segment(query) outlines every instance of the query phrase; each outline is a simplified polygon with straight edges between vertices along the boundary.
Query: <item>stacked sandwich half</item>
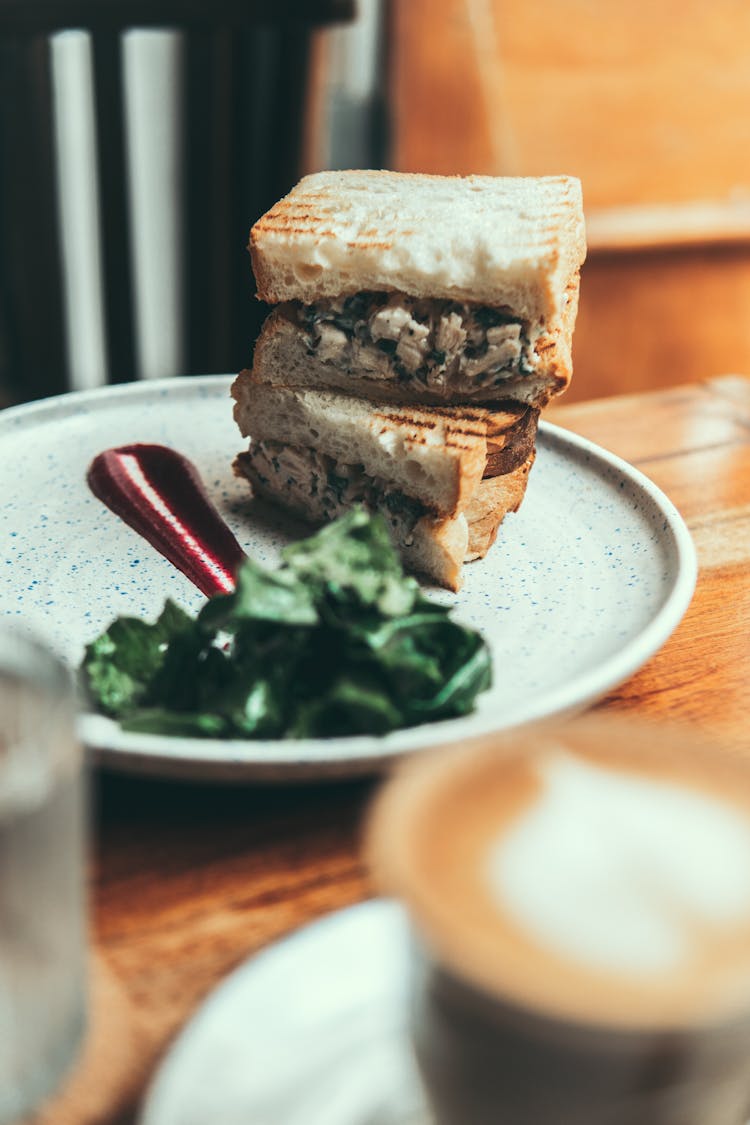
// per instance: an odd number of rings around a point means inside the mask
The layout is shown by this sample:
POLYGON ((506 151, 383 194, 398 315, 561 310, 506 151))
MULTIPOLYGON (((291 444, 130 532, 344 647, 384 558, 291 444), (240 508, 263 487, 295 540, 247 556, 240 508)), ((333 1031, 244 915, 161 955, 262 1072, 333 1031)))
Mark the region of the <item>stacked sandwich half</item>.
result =
POLYGON ((539 409, 567 386, 571 376, 571 345, 585 241, 579 181, 569 178, 450 178, 352 170, 309 176, 253 226, 250 249, 260 298, 275 306, 257 341, 252 370, 243 371, 234 383, 235 419, 251 445, 234 463, 256 492, 315 522, 324 522, 356 503, 382 512, 409 567, 457 590, 463 561, 485 556, 505 515, 520 506, 533 460, 539 409))

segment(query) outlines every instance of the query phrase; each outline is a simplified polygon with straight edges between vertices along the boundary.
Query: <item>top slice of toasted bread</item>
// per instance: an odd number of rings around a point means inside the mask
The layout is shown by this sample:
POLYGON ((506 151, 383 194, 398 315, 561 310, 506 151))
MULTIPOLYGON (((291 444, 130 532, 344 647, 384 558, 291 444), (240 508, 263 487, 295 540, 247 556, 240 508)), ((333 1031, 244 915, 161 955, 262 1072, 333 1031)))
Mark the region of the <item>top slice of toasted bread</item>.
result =
POLYGON ((508 307, 527 320, 549 323, 561 314, 567 285, 584 260, 586 247, 580 181, 572 177, 447 177, 379 171, 322 172, 306 177, 252 227, 249 246, 260 298, 272 303, 296 299, 308 304, 323 298, 367 290, 397 291, 420 297, 440 297, 508 307))

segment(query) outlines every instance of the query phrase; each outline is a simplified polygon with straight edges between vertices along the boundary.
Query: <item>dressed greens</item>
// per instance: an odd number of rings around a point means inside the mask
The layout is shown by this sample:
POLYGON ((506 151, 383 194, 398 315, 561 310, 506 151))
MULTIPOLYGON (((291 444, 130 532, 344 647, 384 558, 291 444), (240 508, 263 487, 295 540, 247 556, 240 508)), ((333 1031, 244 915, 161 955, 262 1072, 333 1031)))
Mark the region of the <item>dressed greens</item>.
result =
POLYGON ((490 650, 478 633, 449 619, 449 610, 424 598, 415 579, 405 576, 382 519, 355 508, 317 533, 284 549, 280 568, 270 572, 249 559, 239 569, 234 592, 207 600, 195 619, 169 600, 155 623, 121 616, 87 648, 81 674, 94 708, 118 720, 125 730, 205 737, 265 739, 377 734, 471 712, 477 695, 491 684, 490 650))

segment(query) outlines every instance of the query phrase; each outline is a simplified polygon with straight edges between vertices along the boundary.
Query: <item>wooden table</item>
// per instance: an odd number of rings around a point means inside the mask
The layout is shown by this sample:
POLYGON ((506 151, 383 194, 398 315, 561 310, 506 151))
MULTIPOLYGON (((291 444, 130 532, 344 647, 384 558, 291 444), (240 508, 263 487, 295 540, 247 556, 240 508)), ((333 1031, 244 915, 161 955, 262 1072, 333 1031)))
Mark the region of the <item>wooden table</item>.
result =
MULTIPOLYGON (((247 955, 320 914, 360 901, 372 892, 359 850, 362 818, 375 786, 371 782, 270 788, 193 786, 112 777, 99 779, 93 902, 96 947, 124 986, 145 1029, 139 1048, 146 1072, 210 988, 247 955)), ((638 672, 600 705, 708 725, 739 744, 750 742, 750 379, 729 376, 687 387, 554 408, 547 417, 592 439, 634 463, 666 491, 688 521, 697 546, 701 572, 692 606, 670 641, 638 672)))

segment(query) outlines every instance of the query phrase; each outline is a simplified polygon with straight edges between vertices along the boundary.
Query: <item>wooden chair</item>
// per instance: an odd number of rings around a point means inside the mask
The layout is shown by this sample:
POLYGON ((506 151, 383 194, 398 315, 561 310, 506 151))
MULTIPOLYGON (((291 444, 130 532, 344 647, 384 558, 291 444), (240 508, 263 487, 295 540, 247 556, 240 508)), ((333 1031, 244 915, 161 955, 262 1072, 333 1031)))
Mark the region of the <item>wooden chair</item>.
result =
POLYGON ((295 182, 300 170, 312 39, 317 27, 354 17, 354 0, 0 0, 0 381, 6 401, 23 401, 98 382, 123 382, 141 375, 232 371, 246 364, 263 311, 256 301, 245 245, 250 224, 295 182), (147 371, 138 353, 135 290, 138 260, 133 258, 132 199, 129 190, 123 44, 128 31, 135 28, 169 28, 180 33, 178 83, 182 106, 174 197, 162 200, 162 212, 174 216, 181 275, 177 280, 177 302, 185 328, 165 322, 163 331, 180 335, 180 371, 147 371), (89 360, 89 371, 74 371, 79 309, 66 272, 66 252, 78 235, 60 202, 60 170, 64 159, 75 164, 75 152, 62 152, 54 99, 60 96, 52 49, 65 29, 85 29, 90 63, 96 164, 91 173, 93 201, 98 199, 99 235, 93 279, 100 280, 104 330, 101 363, 89 360))

